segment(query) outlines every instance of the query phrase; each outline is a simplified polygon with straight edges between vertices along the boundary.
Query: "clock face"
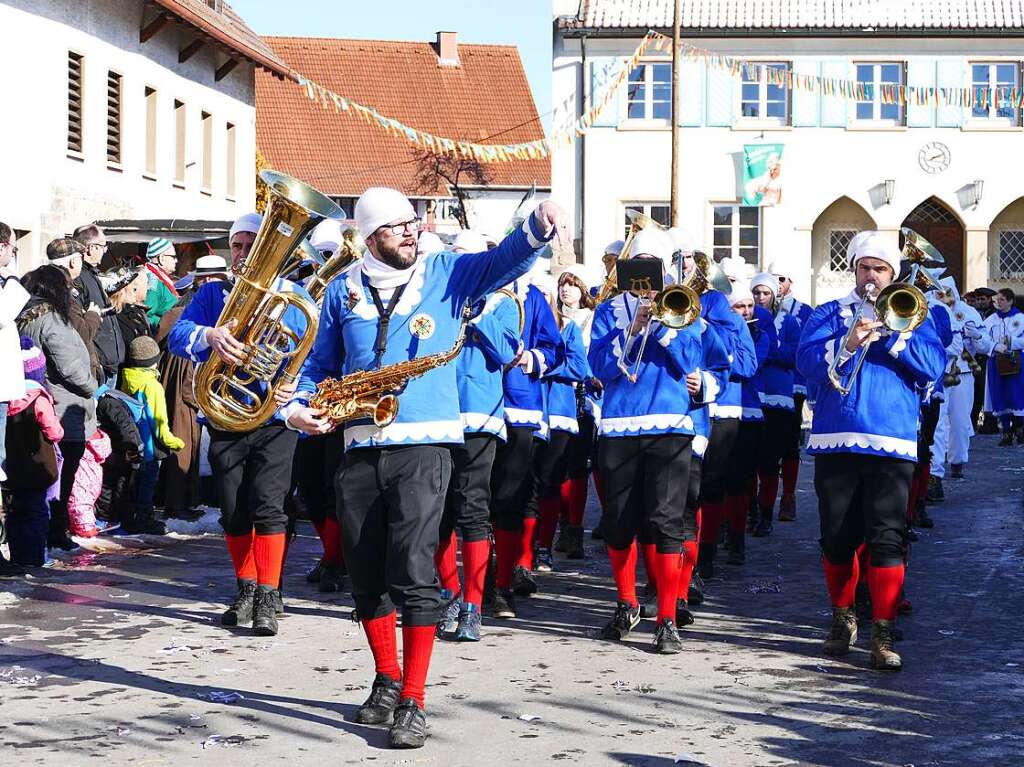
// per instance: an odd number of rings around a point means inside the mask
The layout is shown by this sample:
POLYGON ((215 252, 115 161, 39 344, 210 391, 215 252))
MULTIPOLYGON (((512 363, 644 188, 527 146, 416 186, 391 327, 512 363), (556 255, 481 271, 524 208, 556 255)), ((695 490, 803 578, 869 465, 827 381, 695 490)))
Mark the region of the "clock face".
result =
POLYGON ((936 174, 945 170, 949 167, 951 160, 951 154, 949 148, 944 144, 940 142, 930 142, 922 147, 919 153, 918 160, 922 169, 928 173, 932 174, 936 174))

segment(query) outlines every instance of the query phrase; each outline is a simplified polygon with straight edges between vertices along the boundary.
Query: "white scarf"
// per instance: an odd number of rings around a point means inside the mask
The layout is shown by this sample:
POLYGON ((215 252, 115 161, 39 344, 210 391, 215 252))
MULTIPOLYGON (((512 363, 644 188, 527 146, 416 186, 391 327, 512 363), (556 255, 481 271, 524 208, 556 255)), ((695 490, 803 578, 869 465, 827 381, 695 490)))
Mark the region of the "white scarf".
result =
POLYGON ((383 296, 384 290, 389 293, 399 286, 408 283, 416 270, 417 262, 405 269, 398 269, 379 260, 367 249, 363 254, 361 267, 362 271, 367 277, 371 285, 379 290, 383 296))

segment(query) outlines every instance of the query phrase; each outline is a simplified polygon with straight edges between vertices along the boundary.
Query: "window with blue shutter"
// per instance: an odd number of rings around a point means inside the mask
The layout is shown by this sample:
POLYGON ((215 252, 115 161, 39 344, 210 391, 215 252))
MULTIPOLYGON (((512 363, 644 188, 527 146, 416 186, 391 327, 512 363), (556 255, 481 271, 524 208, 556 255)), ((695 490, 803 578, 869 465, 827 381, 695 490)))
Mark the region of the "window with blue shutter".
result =
MULTIPOLYGON (((935 87, 935 69, 930 58, 921 58, 908 59, 907 66, 907 87, 926 90, 935 87)), ((935 115, 935 108, 931 100, 927 99, 925 104, 918 104, 911 100, 907 107, 907 125, 911 127, 932 127, 935 115)))
MULTIPOLYGON (((597 104, 607 91, 617 74, 621 63, 616 57, 595 57, 590 60, 591 71, 589 99, 586 106, 587 110, 597 104)), ((619 107, 619 94, 616 94, 607 104, 592 124, 596 127, 616 127, 620 122, 619 107)))
MULTIPOLYGON (((967 78, 968 74, 966 62, 959 58, 941 58, 936 63, 936 80, 938 89, 959 89, 968 86, 967 78)), ((936 123, 940 127, 960 127, 964 121, 964 108, 955 104, 948 103, 941 95, 938 100, 937 117, 936 123)))
MULTIPOLYGON (((847 127, 847 97, 839 92, 838 82, 835 82, 835 92, 822 95, 821 122, 822 127, 847 127)), ((851 69, 849 61, 842 59, 829 59, 822 62, 822 77, 826 80, 841 81, 849 81, 851 77, 851 69)))

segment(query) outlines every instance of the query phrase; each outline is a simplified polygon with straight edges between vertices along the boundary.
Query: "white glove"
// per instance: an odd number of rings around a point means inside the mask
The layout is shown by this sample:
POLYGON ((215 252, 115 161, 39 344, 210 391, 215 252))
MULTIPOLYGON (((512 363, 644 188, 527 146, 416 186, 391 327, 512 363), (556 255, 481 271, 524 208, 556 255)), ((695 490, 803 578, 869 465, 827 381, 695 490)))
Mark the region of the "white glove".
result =
POLYGON ((999 353, 1004 353, 1007 351, 1007 347, 1004 343, 1000 342, 993 347, 994 352, 999 353))
POLYGON ((982 338, 982 333, 973 326, 965 326, 964 331, 964 335, 974 340, 978 340, 982 338))

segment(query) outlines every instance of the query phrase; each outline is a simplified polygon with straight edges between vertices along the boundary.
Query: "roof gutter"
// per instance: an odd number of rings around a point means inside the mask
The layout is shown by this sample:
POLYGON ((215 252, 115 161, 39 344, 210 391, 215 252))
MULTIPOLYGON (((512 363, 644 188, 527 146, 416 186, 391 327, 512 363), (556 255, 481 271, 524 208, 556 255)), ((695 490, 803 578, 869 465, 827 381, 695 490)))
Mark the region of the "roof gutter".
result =
MULTIPOLYGON (((683 38, 722 38, 731 37, 754 38, 805 38, 820 37, 893 38, 989 38, 1024 37, 1024 28, 810 28, 772 28, 750 27, 744 28, 701 27, 682 29, 683 38)), ((604 28, 563 26, 560 31, 563 37, 569 39, 593 38, 598 39, 621 39, 642 37, 648 29, 641 27, 610 27, 604 28)), ((669 27, 651 27, 655 30, 670 37, 673 30, 669 27)))

